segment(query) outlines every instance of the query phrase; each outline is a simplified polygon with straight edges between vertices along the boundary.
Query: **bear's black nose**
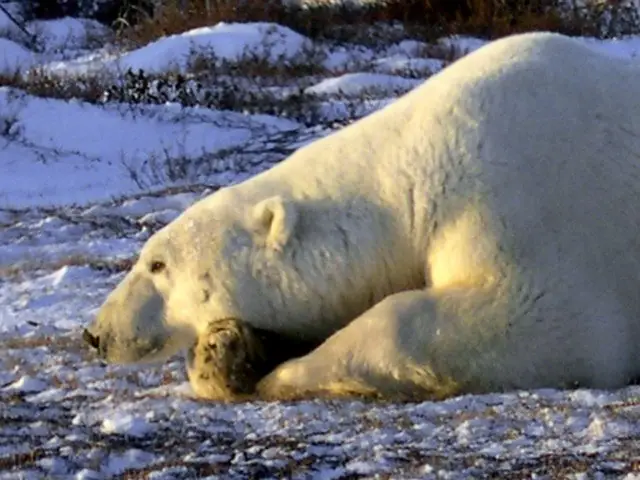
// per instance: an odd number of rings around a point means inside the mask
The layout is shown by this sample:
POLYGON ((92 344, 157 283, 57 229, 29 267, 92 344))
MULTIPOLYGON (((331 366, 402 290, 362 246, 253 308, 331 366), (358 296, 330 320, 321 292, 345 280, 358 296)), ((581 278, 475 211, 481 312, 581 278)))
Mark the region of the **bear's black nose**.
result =
POLYGON ((87 329, 85 329, 82 336, 83 340, 91 346, 92 348, 97 349, 99 348, 99 337, 97 336, 92 335, 87 329))

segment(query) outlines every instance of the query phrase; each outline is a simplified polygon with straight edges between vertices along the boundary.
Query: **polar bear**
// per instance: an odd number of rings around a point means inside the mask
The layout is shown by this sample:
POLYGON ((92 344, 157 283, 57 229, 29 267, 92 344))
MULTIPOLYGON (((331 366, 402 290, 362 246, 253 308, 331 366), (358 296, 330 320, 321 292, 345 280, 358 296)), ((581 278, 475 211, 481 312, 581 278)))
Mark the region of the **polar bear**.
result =
POLYGON ((573 39, 550 33, 531 33, 498 40, 461 59, 387 107, 302 148, 271 169, 199 201, 147 241, 135 265, 107 299, 83 336, 108 362, 156 362, 187 348, 191 382, 199 396, 230 400, 248 392, 267 399, 357 395, 389 399, 439 399, 459 394, 551 387, 620 387, 640 374, 640 231, 640 67, 633 62, 606 56, 573 39))

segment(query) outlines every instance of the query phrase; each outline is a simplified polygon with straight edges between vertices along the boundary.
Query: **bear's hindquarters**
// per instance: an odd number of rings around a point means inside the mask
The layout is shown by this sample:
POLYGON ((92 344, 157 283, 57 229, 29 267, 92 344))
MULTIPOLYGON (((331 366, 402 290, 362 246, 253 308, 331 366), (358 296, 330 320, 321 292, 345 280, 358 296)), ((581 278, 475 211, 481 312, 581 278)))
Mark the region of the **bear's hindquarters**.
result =
POLYGON ((316 396, 360 396, 404 400, 440 399, 463 393, 482 393, 534 388, 603 387, 621 387, 629 381, 626 359, 618 346, 612 344, 596 352, 591 348, 598 339, 591 337, 588 329, 575 324, 571 327, 559 320, 538 318, 536 314, 551 310, 540 308, 545 302, 544 296, 528 295, 526 301, 516 301, 518 289, 513 286, 494 285, 490 286, 410 291, 390 296, 334 335, 309 355, 286 363, 278 368, 259 383, 258 392, 263 398, 277 399, 316 396))

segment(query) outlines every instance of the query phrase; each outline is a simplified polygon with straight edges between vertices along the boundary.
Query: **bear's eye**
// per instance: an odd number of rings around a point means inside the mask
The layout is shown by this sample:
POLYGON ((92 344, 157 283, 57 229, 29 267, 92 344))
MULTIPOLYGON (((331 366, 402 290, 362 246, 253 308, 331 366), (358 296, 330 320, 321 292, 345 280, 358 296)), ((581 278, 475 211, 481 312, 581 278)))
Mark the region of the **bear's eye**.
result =
POLYGON ((162 272, 166 267, 165 263, 160 261, 153 261, 150 265, 149 269, 152 274, 156 274, 162 272))

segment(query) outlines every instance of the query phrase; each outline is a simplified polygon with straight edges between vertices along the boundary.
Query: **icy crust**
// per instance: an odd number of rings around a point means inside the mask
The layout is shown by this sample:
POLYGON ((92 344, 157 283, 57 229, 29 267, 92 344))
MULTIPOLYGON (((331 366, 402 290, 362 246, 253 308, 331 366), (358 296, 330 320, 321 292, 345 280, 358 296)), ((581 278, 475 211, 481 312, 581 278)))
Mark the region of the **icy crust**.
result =
POLYGON ((141 479, 143 474, 154 475, 148 478, 182 479, 220 475, 226 478, 371 478, 378 474, 395 478, 461 478, 480 477, 521 478, 535 473, 551 477, 587 475, 591 478, 634 478, 638 471, 638 436, 640 432, 640 388, 634 387, 611 393, 581 390, 571 392, 543 391, 461 397, 442 402, 398 405, 339 401, 315 401, 290 404, 260 402, 230 405, 204 403, 190 398, 179 359, 162 369, 107 367, 94 363, 78 342, 77 336, 62 334, 54 337, 8 338, 2 342, 9 347, 1 362, 7 385, 1 389, 0 479, 20 472, 30 478, 109 478, 118 474, 141 479))
POLYGON ((20 209, 0 208, 0 274, 8 275, 10 269, 32 271, 41 268, 48 270, 56 269, 56 264, 78 265, 85 264, 91 259, 116 260, 120 258, 129 258, 134 255, 149 235, 174 219, 196 200, 213 192, 218 186, 190 185, 182 188, 164 189, 151 193, 80 207, 52 207, 36 209, 20 209))
MULTIPOLYGON (((89 252, 74 264, 66 256, 56 256, 47 248, 65 243, 60 225, 50 231, 51 242, 31 245, 33 258, 50 256, 51 263, 24 260, 15 272, 9 266, 0 277, 0 478, 78 478, 97 479, 129 474, 129 478, 189 479, 220 475, 224 478, 372 478, 379 475, 395 478, 463 478, 478 477, 523 478, 535 474, 566 478, 637 478, 640 429, 640 386, 611 392, 585 390, 563 391, 550 390, 462 397, 436 403, 399 404, 326 401, 224 405, 195 400, 186 379, 183 358, 176 358, 162 365, 131 367, 104 365, 81 342, 80 333, 110 289, 121 279, 127 264, 119 265, 115 255, 134 254, 149 231, 132 222, 111 253, 89 252)), ((96 222, 111 218, 135 220, 163 210, 178 211, 207 192, 176 192, 162 196, 142 196, 74 211, 77 218, 92 217, 96 222)), ((33 239, 47 238, 47 224, 55 217, 43 217, 41 211, 5 212, 10 225, 27 218, 35 226, 33 239)), ((90 244, 84 234, 67 241, 68 252, 83 252, 90 244)), ((109 227, 92 229, 97 239, 114 240, 109 227)), ((3 254, 11 243, 0 248, 3 254)))

